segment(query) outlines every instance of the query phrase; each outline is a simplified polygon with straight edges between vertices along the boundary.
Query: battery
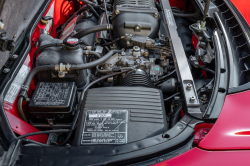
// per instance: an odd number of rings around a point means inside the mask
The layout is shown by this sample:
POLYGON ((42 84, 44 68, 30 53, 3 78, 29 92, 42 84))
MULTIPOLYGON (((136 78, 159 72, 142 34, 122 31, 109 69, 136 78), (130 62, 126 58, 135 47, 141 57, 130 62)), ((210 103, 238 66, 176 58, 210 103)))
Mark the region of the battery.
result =
POLYGON ((53 83, 51 82, 39 82, 33 95, 29 105, 30 111, 29 111, 31 115, 33 115, 41 117, 45 117, 50 116, 54 114, 62 116, 70 116, 72 111, 76 96, 76 86, 74 82, 53 83))

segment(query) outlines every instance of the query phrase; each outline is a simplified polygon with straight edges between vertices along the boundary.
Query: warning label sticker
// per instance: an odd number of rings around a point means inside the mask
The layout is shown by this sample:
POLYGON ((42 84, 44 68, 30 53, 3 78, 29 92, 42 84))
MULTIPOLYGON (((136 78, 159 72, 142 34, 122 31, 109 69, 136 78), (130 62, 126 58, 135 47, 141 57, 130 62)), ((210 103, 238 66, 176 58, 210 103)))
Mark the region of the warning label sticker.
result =
POLYGON ((21 87, 25 80, 30 70, 30 68, 28 66, 24 65, 23 64, 17 75, 13 81, 4 99, 6 101, 12 104, 13 104, 21 88, 21 87))
POLYGON ((98 144, 123 144, 127 143, 127 129, 128 115, 128 111, 126 110, 87 110, 85 116, 85 120, 82 137, 81 144, 81 145, 98 144))

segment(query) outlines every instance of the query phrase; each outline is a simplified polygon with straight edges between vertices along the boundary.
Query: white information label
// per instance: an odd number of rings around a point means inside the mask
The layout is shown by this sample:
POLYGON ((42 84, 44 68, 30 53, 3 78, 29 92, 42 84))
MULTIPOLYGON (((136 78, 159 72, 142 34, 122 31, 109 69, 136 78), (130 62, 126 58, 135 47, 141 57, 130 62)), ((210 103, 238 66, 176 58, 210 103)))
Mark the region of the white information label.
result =
POLYGON ((8 102, 12 104, 13 104, 21 88, 21 87, 23 84, 30 70, 29 66, 23 65, 19 71, 17 75, 11 85, 4 99, 4 101, 8 102))

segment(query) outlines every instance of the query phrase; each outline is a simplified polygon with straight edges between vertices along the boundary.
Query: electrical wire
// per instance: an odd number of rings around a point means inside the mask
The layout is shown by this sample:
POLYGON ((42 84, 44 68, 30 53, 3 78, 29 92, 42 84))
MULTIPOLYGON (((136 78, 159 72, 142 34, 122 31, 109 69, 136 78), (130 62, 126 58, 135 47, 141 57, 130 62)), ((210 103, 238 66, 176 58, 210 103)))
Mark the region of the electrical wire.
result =
POLYGON ((176 96, 180 95, 180 92, 176 93, 173 95, 165 99, 164 98, 164 102, 168 101, 176 96))

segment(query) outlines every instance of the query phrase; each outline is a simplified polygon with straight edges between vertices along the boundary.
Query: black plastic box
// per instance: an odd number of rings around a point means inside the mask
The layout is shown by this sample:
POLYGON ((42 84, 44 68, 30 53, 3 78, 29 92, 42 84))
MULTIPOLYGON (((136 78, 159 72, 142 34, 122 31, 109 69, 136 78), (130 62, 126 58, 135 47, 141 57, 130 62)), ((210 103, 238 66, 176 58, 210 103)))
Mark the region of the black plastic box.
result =
POLYGON ((71 116, 72 109, 76 95, 76 86, 74 82, 55 83, 49 82, 39 82, 30 102, 29 106, 30 110, 30 114, 33 115, 41 117, 50 117, 54 115, 67 116, 71 116))

